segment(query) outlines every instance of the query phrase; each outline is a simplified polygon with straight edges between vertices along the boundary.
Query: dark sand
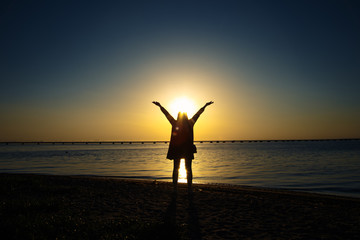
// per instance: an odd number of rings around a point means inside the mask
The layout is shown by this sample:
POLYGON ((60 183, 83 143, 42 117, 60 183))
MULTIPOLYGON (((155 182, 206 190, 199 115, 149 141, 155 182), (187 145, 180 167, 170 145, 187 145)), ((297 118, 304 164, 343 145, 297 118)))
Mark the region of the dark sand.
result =
POLYGON ((150 239, 360 239, 360 199, 344 197, 249 187, 195 184, 193 194, 189 195, 185 184, 180 184, 177 195, 173 195, 172 184, 167 182, 129 180, 101 177, 51 176, 20 174, 0 174, 0 218, 0 232, 2 239, 150 239))

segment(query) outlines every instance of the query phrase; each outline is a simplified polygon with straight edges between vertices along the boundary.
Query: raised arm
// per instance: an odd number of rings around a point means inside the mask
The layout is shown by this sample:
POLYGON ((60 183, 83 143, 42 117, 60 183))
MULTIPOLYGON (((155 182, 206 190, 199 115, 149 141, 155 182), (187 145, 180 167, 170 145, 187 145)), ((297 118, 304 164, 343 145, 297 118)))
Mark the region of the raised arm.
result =
POLYGON ((201 108, 200 109, 191 119, 192 123, 195 124, 195 123, 199 117, 204 111, 206 107, 214 103, 215 102, 211 101, 209 102, 208 102, 201 108))
POLYGON ((176 121, 169 113, 164 107, 162 107, 160 103, 156 101, 153 101, 152 103, 160 107, 161 110, 164 114, 170 123, 173 125, 176 121))

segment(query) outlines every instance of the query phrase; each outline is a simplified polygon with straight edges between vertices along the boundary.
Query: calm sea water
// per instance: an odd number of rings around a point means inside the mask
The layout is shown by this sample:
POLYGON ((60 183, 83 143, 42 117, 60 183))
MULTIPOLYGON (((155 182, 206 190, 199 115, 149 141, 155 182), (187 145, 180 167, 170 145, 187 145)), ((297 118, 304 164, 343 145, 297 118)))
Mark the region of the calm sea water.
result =
MULTIPOLYGON (((194 182, 203 183, 215 183, 280 188, 360 197, 360 140, 350 141, 308 141, 274 142, 215 143, 197 143, 198 152, 193 162, 194 182)), ((172 161, 165 159, 168 145, 163 143, 155 144, 117 144, 87 145, 83 144, 69 145, 34 145, 4 144, 0 145, 0 172, 7 173, 30 173, 72 175, 95 175, 171 181, 172 167, 172 161)))

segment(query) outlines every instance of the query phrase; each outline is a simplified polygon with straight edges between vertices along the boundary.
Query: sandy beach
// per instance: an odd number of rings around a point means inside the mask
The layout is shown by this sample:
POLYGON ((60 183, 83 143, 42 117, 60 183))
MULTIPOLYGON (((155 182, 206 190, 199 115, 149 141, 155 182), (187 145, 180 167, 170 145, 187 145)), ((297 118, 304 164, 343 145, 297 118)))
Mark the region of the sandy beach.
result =
POLYGON ((271 189, 227 185, 195 184, 192 195, 188 193, 186 185, 180 184, 177 194, 173 193, 172 184, 168 182, 121 179, 104 177, 60 176, 21 174, 0 174, 1 190, 0 208, 1 218, 1 235, 3 239, 168 239, 360 239, 360 199, 354 198, 271 189))

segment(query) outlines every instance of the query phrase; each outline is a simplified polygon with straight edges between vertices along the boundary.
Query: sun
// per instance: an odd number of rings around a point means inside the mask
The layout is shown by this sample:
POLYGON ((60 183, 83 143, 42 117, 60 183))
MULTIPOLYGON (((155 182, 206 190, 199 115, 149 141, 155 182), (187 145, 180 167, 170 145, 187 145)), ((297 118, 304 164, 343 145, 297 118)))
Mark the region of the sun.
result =
POLYGON ((188 98, 184 96, 185 97, 181 97, 177 98, 170 103, 170 111, 173 116, 177 116, 178 112, 183 112, 187 113, 187 114, 190 119, 196 112, 196 107, 193 101, 188 98))

